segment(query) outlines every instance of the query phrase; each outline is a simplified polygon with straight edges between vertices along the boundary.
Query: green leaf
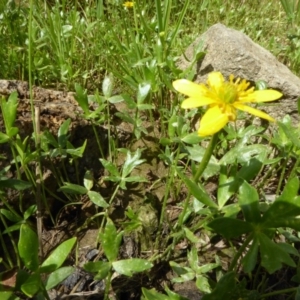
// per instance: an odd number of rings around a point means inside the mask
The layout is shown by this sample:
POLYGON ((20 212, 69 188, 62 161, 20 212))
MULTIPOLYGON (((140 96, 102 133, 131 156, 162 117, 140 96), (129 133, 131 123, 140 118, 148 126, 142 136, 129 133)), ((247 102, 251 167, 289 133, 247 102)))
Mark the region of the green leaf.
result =
POLYGON ((99 193, 94 191, 90 191, 87 193, 90 200, 96 205, 100 207, 106 208, 110 206, 109 205, 99 193))
POLYGON ((123 231, 122 231, 118 233, 114 224, 113 221, 108 218, 107 221, 105 228, 103 233, 99 233, 99 237, 102 244, 102 247, 106 256, 110 262, 111 262, 117 259, 120 245, 122 239, 123 231))
POLYGON ((65 185, 59 188, 58 191, 60 191, 73 194, 82 194, 82 195, 87 193, 88 191, 85 187, 75 184, 67 183, 69 182, 64 182, 65 185))
MULTIPOLYGON (((239 128, 237 133, 239 138, 241 139, 240 141, 244 146, 244 144, 248 144, 248 142, 252 136, 256 136, 261 132, 265 130, 263 127, 255 125, 251 125, 246 127, 241 127, 239 128)), ((236 130, 231 127, 232 131, 230 129, 232 137, 233 138, 235 138, 236 134, 236 130)))
POLYGON ((263 162, 255 158, 251 158, 248 162, 245 163, 239 171, 236 176, 245 180, 249 182, 251 180, 256 177, 259 172, 260 171, 263 164, 263 162))
POLYGON ((221 277, 216 286, 211 294, 207 294, 202 297, 202 300, 214 300, 231 299, 235 299, 233 298, 232 297, 232 292, 234 289, 236 285, 235 280, 235 273, 233 272, 228 272, 223 276, 221 277))
POLYGON ((153 289, 149 290, 145 288, 142 288, 142 290, 144 298, 141 299, 144 300, 170 300, 169 296, 159 293, 155 290, 153 289))
POLYGON ((3 231, 3 235, 4 234, 15 231, 20 229, 21 225, 22 224, 16 224, 11 226, 10 226, 3 231))
POLYGON ((15 91, 11 93, 7 101, 6 100, 3 96, 1 102, 2 115, 4 120, 4 121, 6 132, 8 133, 10 129, 14 124, 16 117, 18 102, 18 95, 17 91, 15 91))
POLYGON ((19 300, 20 298, 14 295, 14 292, 5 291, 1 291, 3 292, 0 292, 0 299, 3 300, 19 300))
POLYGON ((282 263, 284 263, 292 267, 296 267, 296 265, 287 252, 284 251, 281 247, 277 245, 268 237, 263 233, 261 231, 258 236, 259 241, 260 245, 261 259, 262 260, 261 265, 271 274, 278 270, 282 268, 282 263))
POLYGON ((285 124, 281 122, 278 122, 279 127, 283 130, 284 133, 293 144, 293 145, 299 149, 300 149, 300 144, 299 137, 295 133, 295 129, 290 126, 288 126, 285 124))
POLYGON ((148 182, 147 179, 141 176, 128 176, 130 177, 125 177, 127 178, 123 179, 123 181, 128 182, 148 182))
POLYGON ((287 227, 297 230, 295 231, 300 231, 300 219, 298 218, 294 218, 288 217, 290 218, 280 217, 273 217, 265 220, 262 224, 263 228, 272 228, 287 227))
POLYGON ((123 95, 124 101, 125 101, 128 108, 131 109, 136 109, 137 107, 136 101, 132 99, 129 95, 123 95))
MULTIPOLYGON (((198 253, 196 247, 192 247, 191 250, 192 251, 189 251, 187 256, 189 264, 189 266, 196 274, 199 267, 199 262, 198 253)), ((194 241, 193 243, 195 243, 194 241)))
MULTIPOLYGON (((189 154, 188 157, 192 160, 196 161, 197 162, 201 162, 205 153, 206 149, 196 144, 192 146, 187 146, 186 149, 187 150, 189 154)), ((220 169, 220 165, 216 158, 212 155, 208 164, 203 174, 203 175, 205 179, 210 177, 213 176, 218 173, 220 169)))
POLYGON ((86 171, 86 172, 84 176, 84 184, 85 188, 89 191, 92 189, 94 180, 93 173, 90 171, 86 171))
POLYGON ((244 145, 238 144, 237 146, 231 149, 223 156, 219 162, 219 164, 223 165, 236 164, 237 162, 243 164, 241 165, 247 164, 250 160, 255 158, 259 161, 264 161, 264 160, 267 156, 268 151, 268 147, 264 145, 258 144, 248 145, 244 145))
POLYGON ((203 265, 199 267, 198 268, 196 273, 199 274, 197 275, 207 273, 216 268, 220 267, 220 264, 218 263, 208 263, 203 265))
MULTIPOLYGON (((295 300, 300 300, 300 286, 298 286, 295 297, 295 300)), ((299 98, 298 101, 298 113, 300 114, 299 102, 299 98)))
POLYGON ((26 220, 31 216, 37 211, 37 205, 31 205, 24 213, 24 220, 26 220))
POLYGON ((84 270, 91 273, 98 273, 102 268, 106 268, 107 265, 111 266, 112 265, 108 262, 104 261, 97 261, 95 262, 87 262, 84 266, 84 270))
POLYGON ((122 95, 115 95, 117 96, 113 96, 107 99, 111 104, 114 104, 119 103, 123 101, 124 101, 124 99, 122 95))
POLYGON ((0 144, 8 142, 10 139, 10 138, 7 134, 0 132, 0 144))
POLYGON ((15 136, 19 131, 20 130, 16 127, 12 127, 7 131, 7 135, 11 138, 15 136))
POLYGON ((234 219, 225 217, 221 217, 216 219, 209 223, 208 222, 208 226, 216 232, 223 235, 225 238, 229 239, 240 236, 243 234, 253 231, 253 228, 251 224, 238 219, 234 219))
POLYGON ((281 197, 276 199, 270 207, 265 213, 263 217, 263 222, 266 224, 272 224, 272 222, 276 222, 278 225, 278 222, 285 218, 291 218, 300 215, 300 196, 291 199, 287 198, 283 199, 281 197), (293 201, 288 201, 291 200, 293 201))
POLYGON ((49 290, 53 288, 63 281, 73 273, 75 269, 74 267, 62 267, 52 272, 48 277, 45 283, 45 286, 46 290, 49 290))
POLYGON ((191 133, 190 133, 186 135, 182 138, 181 139, 182 142, 189 144, 198 144, 203 138, 200 137, 197 132, 193 132, 191 133))
POLYGON ((222 213, 224 213, 224 217, 226 217, 235 218, 237 215, 241 210, 240 205, 239 207, 238 203, 232 203, 227 205, 222 208, 222 213))
POLYGON ((21 287, 22 292, 27 296, 32 298, 37 292, 41 290, 41 280, 40 275, 38 272, 30 275, 29 277, 21 287))
POLYGON ((124 178, 128 176, 133 170, 135 167, 139 165, 145 161, 145 159, 140 159, 141 155, 141 150, 139 147, 134 154, 133 157, 128 149, 127 151, 126 149, 126 159, 122 169, 122 178, 124 178))
POLYGON ((184 267, 181 265, 173 261, 170 261, 169 263, 174 272, 179 276, 181 277, 179 278, 173 278, 172 281, 175 282, 185 282, 191 280, 193 280, 195 276, 195 272, 190 268, 188 267, 184 267))
POLYGON ((49 144, 55 148, 57 148, 59 147, 58 143, 52 134, 47 130, 43 132, 41 136, 41 140, 42 146, 44 151, 48 151, 48 144, 49 144))
POLYGON ((149 104, 139 104, 138 107, 139 110, 150 110, 155 108, 153 105, 149 104))
MULTIPOLYGON (((288 201, 288 200, 293 198, 297 196, 298 196, 299 186, 299 179, 298 177, 294 177, 289 180, 284 188, 284 189, 281 196, 279 197, 285 199, 285 201, 288 201)), ((293 202, 291 199, 290 201, 293 202)))
POLYGON ((210 293, 211 291, 210 285, 208 280, 205 276, 201 275, 198 275, 196 281, 196 285, 198 289, 202 292, 206 293, 210 293))
POLYGON ((267 85, 266 81, 262 80, 259 80, 255 82, 255 89, 258 90, 266 90, 268 87, 268 83, 267 85))
POLYGON ((240 188, 239 199, 239 205, 240 205, 243 212, 244 217, 247 222, 253 222, 258 223, 261 219, 260 211, 259 206, 259 197, 257 192, 255 188, 254 188, 249 184, 245 181, 244 181, 240 188))
POLYGON ((194 182, 189 179, 177 168, 177 172, 180 177, 187 186, 192 195, 199 201, 209 207, 214 208, 218 208, 217 204, 213 201, 201 185, 200 186, 198 185, 194 182))
POLYGON ((26 224, 22 224, 20 230, 20 235, 18 245, 19 254, 24 264, 29 270, 33 271, 37 270, 39 265, 38 256, 38 239, 36 233, 26 224))
POLYGON ((23 220, 24 219, 15 212, 12 212, 6 209, 0 209, 0 213, 3 215, 9 220, 15 223, 19 222, 23 220))
POLYGON ((71 251, 73 247, 76 242, 76 237, 67 240, 62 243, 57 247, 55 249, 50 255, 43 263, 41 266, 40 271, 42 273, 48 273, 53 272, 59 268, 63 263, 64 262, 71 251))
POLYGON ((175 128, 175 124, 177 120, 177 116, 178 115, 174 114, 173 114, 170 119, 169 117, 168 126, 168 135, 170 138, 174 138, 175 136, 176 131, 175 128))
POLYGON ((144 100, 145 100, 149 93, 151 88, 151 85, 147 83, 143 83, 145 84, 139 84, 138 89, 137 98, 138 108, 140 103, 141 104, 144 100))
POLYGON ((111 175, 118 177, 120 176, 118 169, 113 163, 108 161, 104 159, 100 159, 100 161, 104 168, 111 173, 111 175))
POLYGON ((286 243, 278 243, 277 245, 284 251, 287 253, 294 255, 299 257, 299 254, 297 249, 291 245, 286 243))
POLYGON ((109 99, 111 97, 113 89, 114 84, 112 75, 108 75, 110 76, 106 76, 103 81, 102 86, 102 92, 106 99, 109 99))
POLYGON ((169 298, 167 299, 172 300, 188 300, 188 299, 178 294, 177 294, 169 289, 166 285, 165 287, 165 291, 167 292, 169 298))
POLYGON ((79 147, 75 149, 70 149, 71 145, 67 140, 67 145, 68 149, 66 149, 66 153, 70 154, 73 157, 82 157, 85 150, 87 144, 87 140, 85 140, 82 146, 79 147))
POLYGON ((220 169, 219 182, 218 186, 217 195, 218 204, 220 209, 223 208, 226 203, 230 198, 237 190, 240 184, 241 180, 240 180, 235 176, 231 176, 227 177, 227 167, 223 165, 222 165, 220 169))
POLYGON ((153 264, 147 260, 143 259, 134 258, 130 258, 132 259, 120 260, 112 263, 113 268, 120 274, 125 275, 130 277, 135 273, 143 272, 144 271, 148 270, 153 267, 153 264))
POLYGON ((23 269, 18 269, 16 281, 15 288, 15 290, 21 290, 21 286, 24 284, 31 274, 28 273, 28 271, 26 271, 23 269))
POLYGON ((298 196, 299 184, 299 179, 295 177, 288 181, 283 191, 281 196, 279 196, 265 213, 263 217, 263 222, 270 225, 273 221, 277 222, 279 218, 280 219, 293 217, 297 217, 300 213, 300 196, 298 196))
POLYGON ((249 273, 251 273, 254 269, 257 263, 258 250, 259 246, 258 239, 255 237, 253 240, 251 245, 248 251, 242 260, 243 268, 244 272, 249 273))
POLYGON ((97 273, 96 277, 95 275, 94 278, 95 280, 99 280, 104 279, 108 276, 109 272, 111 269, 111 263, 109 262, 102 261, 98 261, 96 262, 89 262, 84 265, 84 269, 89 272, 93 273, 97 273))
POLYGON ((60 127, 58 131, 58 143, 60 148, 64 149, 66 146, 68 138, 69 138, 67 134, 68 134, 69 127, 71 122, 71 120, 69 117, 67 120, 63 122, 63 123, 60 127))
POLYGON ((185 235, 189 241, 193 243, 197 243, 199 240, 200 239, 196 236, 195 236, 193 232, 191 231, 186 227, 183 228, 183 229, 185 233, 185 235))
POLYGON ((32 184, 28 182, 22 180, 16 179, 6 179, 4 180, 0 180, 0 190, 2 190, 6 188, 11 188, 19 191, 22 190, 32 187, 32 184))
POLYGON ((87 94, 85 93, 83 89, 80 85, 75 83, 75 88, 76 94, 74 96, 75 99, 86 115, 90 114, 89 113, 89 107, 87 94))
POLYGON ((128 113, 117 112, 116 114, 115 112, 115 116, 119 117, 121 119, 126 122, 134 125, 136 124, 136 120, 131 117, 128 113))

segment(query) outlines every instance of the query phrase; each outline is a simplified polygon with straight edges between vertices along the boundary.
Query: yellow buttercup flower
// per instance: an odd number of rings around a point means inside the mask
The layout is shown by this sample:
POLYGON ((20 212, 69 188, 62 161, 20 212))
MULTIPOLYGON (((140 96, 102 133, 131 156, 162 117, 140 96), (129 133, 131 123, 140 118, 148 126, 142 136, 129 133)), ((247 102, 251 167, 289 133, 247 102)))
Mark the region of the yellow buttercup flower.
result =
POLYGON ((211 72, 208 76, 207 84, 197 84, 185 79, 177 80, 173 82, 173 87, 179 92, 188 96, 188 98, 183 101, 181 107, 187 109, 204 106, 208 106, 208 108, 201 120, 198 132, 199 136, 207 136, 215 134, 219 131, 230 121, 236 121, 237 109, 244 111, 261 118, 271 121, 275 121, 272 117, 265 113, 245 104, 250 103, 257 103, 273 101, 279 99, 282 95, 281 93, 275 90, 254 90, 254 87, 249 88, 250 83, 245 80, 241 80, 238 78, 234 81, 234 76, 230 74, 229 81, 225 81, 223 75, 219 72, 211 72))
POLYGON ((130 1, 126 1, 123 5, 124 7, 129 8, 133 7, 134 6, 134 2, 130 1))

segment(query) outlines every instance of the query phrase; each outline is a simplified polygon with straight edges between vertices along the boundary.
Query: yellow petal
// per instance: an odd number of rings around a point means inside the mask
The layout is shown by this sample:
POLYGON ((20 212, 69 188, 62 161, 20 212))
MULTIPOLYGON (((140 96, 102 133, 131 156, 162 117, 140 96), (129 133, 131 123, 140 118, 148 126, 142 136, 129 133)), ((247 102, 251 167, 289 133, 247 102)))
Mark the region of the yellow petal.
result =
POLYGON ((210 86, 216 89, 217 90, 222 86, 224 82, 224 78, 222 74, 219 72, 213 72, 209 73, 207 82, 209 86, 210 86))
POLYGON ((203 106, 215 103, 217 101, 213 99, 208 97, 200 96, 200 97, 198 96, 197 98, 195 97, 188 98, 183 101, 181 105, 181 108, 186 109, 194 108, 203 106))
POLYGON ((246 97, 240 101, 244 102, 253 102, 257 103, 274 101, 282 97, 282 93, 279 92, 275 90, 258 90, 251 93, 246 97), (248 96, 250 98, 247 100, 248 96))
POLYGON ((273 101, 279 99, 281 96, 282 98, 282 93, 279 92, 275 90, 263 90, 259 91, 255 91, 253 92, 255 99, 255 101, 256 103, 263 102, 273 101))
POLYGON ((238 109, 249 113, 255 116, 268 120, 272 122, 275 122, 275 118, 274 120, 272 117, 265 113, 259 110, 243 104, 238 103, 234 103, 233 106, 238 109))
POLYGON ((215 106, 209 109, 208 109, 201 120, 200 125, 200 127, 198 131, 199 136, 207 136, 212 135, 216 133, 222 129, 228 122, 228 118, 226 114, 223 114, 218 106, 215 106))
POLYGON ((206 93, 207 90, 205 86, 200 84, 197 84, 188 80, 184 79, 180 79, 173 82, 173 86, 177 91, 190 97, 198 97, 206 93))

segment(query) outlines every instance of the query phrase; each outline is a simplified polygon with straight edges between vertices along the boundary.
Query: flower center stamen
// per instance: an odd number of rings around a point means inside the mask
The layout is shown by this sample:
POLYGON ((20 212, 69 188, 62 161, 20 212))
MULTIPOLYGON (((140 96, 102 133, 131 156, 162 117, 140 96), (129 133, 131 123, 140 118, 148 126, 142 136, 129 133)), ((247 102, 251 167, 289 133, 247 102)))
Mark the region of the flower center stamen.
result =
POLYGON ((222 88, 219 92, 219 97, 227 104, 231 104, 237 101, 238 97, 238 93, 237 89, 235 85, 231 83, 225 83, 222 88))

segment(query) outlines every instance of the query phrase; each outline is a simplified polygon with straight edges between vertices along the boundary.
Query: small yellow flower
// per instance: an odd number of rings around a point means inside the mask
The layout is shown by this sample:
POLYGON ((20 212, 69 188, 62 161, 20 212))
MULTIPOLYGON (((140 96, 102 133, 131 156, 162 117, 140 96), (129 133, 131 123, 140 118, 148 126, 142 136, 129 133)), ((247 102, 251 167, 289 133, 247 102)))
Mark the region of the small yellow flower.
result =
POLYGON ((254 87, 248 88, 250 83, 245 80, 241 81, 238 77, 234 82, 234 76, 230 74, 229 81, 225 81, 223 75, 219 72, 211 72, 208 76, 207 84, 197 84, 184 79, 177 80, 173 82, 173 87, 179 92, 188 96, 188 98, 183 101, 181 107, 187 109, 204 106, 208 106, 208 108, 201 120, 198 132, 199 136, 207 136, 215 134, 219 131, 230 121, 236 121, 237 109, 247 112, 261 118, 271 121, 275 121, 272 117, 265 113, 245 104, 250 103, 257 103, 273 101, 279 99, 282 95, 281 93, 275 90, 254 90, 254 87))
POLYGON ((134 2, 130 1, 127 1, 122 5, 127 8, 132 8, 134 6, 134 2))

